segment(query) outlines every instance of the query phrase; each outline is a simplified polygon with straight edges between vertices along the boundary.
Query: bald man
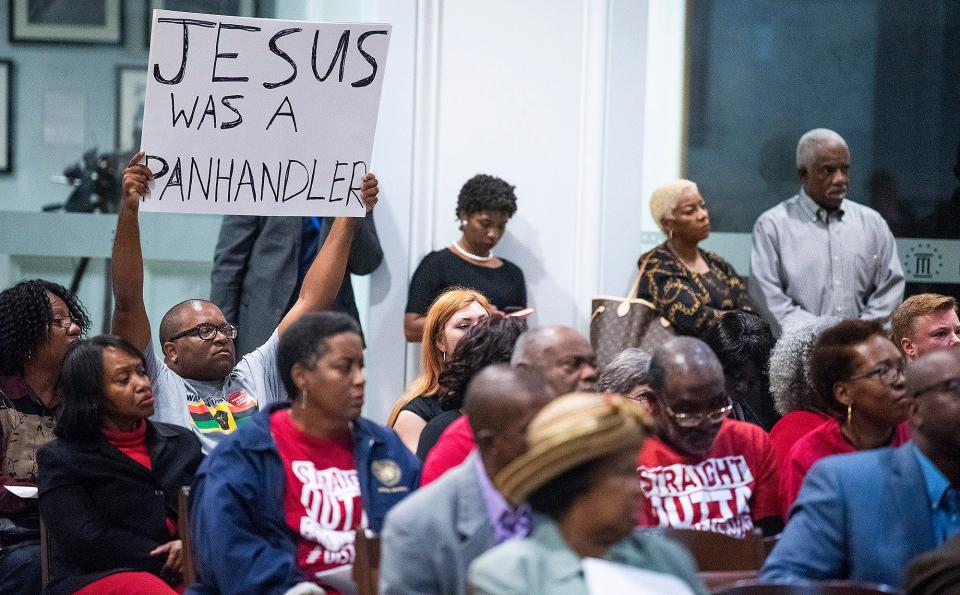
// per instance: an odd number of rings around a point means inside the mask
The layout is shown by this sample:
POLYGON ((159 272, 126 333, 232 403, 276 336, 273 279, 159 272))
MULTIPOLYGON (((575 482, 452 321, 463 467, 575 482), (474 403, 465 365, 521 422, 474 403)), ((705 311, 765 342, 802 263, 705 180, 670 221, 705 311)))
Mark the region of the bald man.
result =
POLYGON ((596 358, 588 340, 575 330, 569 327, 558 325, 535 328, 521 335, 515 346, 511 361, 512 366, 530 368, 540 373, 557 396, 576 391, 594 392, 597 378, 596 358))
POLYGON ((904 571, 911 559, 941 545, 960 532, 960 351, 956 347, 925 355, 910 365, 906 374, 906 397, 909 401, 912 441, 902 446, 829 457, 817 462, 806 476, 788 524, 777 546, 767 559, 760 575, 764 579, 803 578, 813 580, 843 579, 887 584, 899 587, 904 584, 904 571))
POLYGON ((703 341, 690 337, 677 337, 668 341, 654 352, 649 372, 650 386, 656 397, 649 402, 658 431, 658 437, 647 439, 638 457, 638 471, 645 496, 641 512, 640 525, 713 531, 742 538, 758 526, 765 534, 776 534, 782 527, 778 497, 778 477, 773 449, 766 432, 754 424, 728 419, 733 406, 726 392, 722 366, 716 356, 703 341))
MULTIPOLYGON (((346 270, 348 256, 359 219, 339 217, 334 220, 328 237, 306 274, 297 300, 268 340, 259 348, 235 363, 235 339, 242 330, 227 321, 221 309, 210 301, 199 299, 186 300, 172 307, 164 316, 159 327, 160 354, 155 351, 143 295, 143 261, 140 238, 139 205, 149 193, 148 184, 154 174, 140 162, 144 155, 142 151, 132 157, 123 173, 123 192, 112 253, 112 283, 114 302, 112 332, 144 352, 155 398, 155 412, 152 419, 188 428, 198 437, 205 453, 209 453, 221 440, 249 421, 262 405, 285 400, 286 392, 277 370, 276 353, 279 336, 304 314, 325 309, 333 304, 346 270)), ((362 200, 369 212, 377 202, 377 179, 371 174, 365 174, 362 184, 362 200)))
POLYGON ((753 227, 749 291, 751 299, 771 325, 776 336, 780 336, 782 321, 793 313, 804 321, 827 315, 848 319, 887 319, 902 299, 905 283, 893 235, 883 217, 873 209, 847 199, 850 162, 850 152, 844 139, 832 130, 820 128, 808 131, 799 139, 796 152, 796 165, 801 185, 797 194, 762 214, 753 227))
MULTIPOLYGON (((588 341, 575 330, 564 326, 549 326, 531 330, 521 335, 515 346, 511 361, 511 366, 533 370, 546 379, 548 389, 556 396, 576 391, 594 392, 597 378, 594 353, 588 341)), ((427 485, 461 463, 475 446, 474 438, 465 415, 461 416, 447 427, 425 457, 420 486, 427 485)))
POLYGON ((530 521, 528 508, 513 509, 493 486, 492 478, 511 461, 527 450, 525 434, 531 419, 551 398, 542 377, 532 370, 499 364, 482 369, 470 383, 465 396, 464 408, 478 447, 463 463, 430 485, 419 490, 391 510, 386 517, 381 544, 380 591, 383 595, 417 593, 464 593, 468 567, 473 559, 492 547, 509 539, 525 537, 529 533, 530 521))

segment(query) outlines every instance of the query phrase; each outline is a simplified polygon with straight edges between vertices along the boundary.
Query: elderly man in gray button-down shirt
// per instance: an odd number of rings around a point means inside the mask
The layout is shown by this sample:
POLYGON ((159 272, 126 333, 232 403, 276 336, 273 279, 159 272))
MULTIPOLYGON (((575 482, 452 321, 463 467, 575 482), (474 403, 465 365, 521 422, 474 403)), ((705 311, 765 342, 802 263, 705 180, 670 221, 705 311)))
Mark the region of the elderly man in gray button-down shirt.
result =
POLYGON ((846 199, 848 186, 849 150, 843 138, 832 130, 814 129, 801 136, 797 148, 797 168, 803 184, 799 193, 762 214, 754 225, 752 243, 750 293, 752 300, 779 336, 783 320, 789 315, 796 315, 802 320, 830 314, 847 319, 886 319, 902 300, 904 289, 904 278, 893 236, 881 215, 872 209, 846 199))

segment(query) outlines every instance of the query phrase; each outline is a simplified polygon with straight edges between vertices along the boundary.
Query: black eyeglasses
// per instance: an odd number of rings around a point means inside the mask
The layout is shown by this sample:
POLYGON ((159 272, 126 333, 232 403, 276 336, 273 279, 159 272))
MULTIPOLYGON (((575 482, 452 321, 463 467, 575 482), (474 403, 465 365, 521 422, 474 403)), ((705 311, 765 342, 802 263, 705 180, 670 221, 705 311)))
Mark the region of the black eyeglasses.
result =
POLYGON ((901 363, 896 366, 882 365, 861 375, 856 376, 846 379, 849 381, 853 381, 861 379, 866 379, 875 376, 888 384, 894 383, 898 378, 904 374, 904 364, 901 363))
POLYGON ((208 323, 203 323, 196 326, 176 334, 168 339, 169 342, 190 335, 196 335, 202 340, 208 341, 213 340, 219 331, 228 339, 235 339, 238 334, 238 326, 229 323, 225 323, 220 326, 208 323))
POLYGON ((682 413, 674 412, 669 406, 664 405, 667 413, 671 416, 678 426, 690 428, 701 425, 704 419, 708 420, 712 424, 720 422, 733 410, 733 404, 727 396, 726 405, 716 409, 701 413, 682 413))
POLYGON ((63 330, 69 330, 73 324, 77 324, 77 326, 81 326, 79 322, 69 316, 65 317, 55 316, 51 322, 51 326, 59 328, 63 330))
POLYGON ((960 398, 960 377, 955 377, 934 384, 921 390, 914 392, 915 396, 930 392, 946 392, 951 393, 953 397, 960 398))

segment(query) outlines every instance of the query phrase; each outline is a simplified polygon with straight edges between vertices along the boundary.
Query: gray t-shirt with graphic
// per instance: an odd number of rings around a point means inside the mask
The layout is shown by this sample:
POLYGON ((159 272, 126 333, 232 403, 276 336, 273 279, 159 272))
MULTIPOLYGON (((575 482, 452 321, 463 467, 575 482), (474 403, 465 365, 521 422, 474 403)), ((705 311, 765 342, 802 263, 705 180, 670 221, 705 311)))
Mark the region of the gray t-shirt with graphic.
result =
POLYGON ((287 394, 278 373, 276 357, 279 336, 276 330, 265 344, 245 356, 221 382, 210 382, 183 378, 171 370, 154 350, 152 340, 144 351, 155 400, 155 410, 152 420, 178 425, 192 430, 201 442, 204 453, 209 453, 223 438, 248 422, 261 406, 287 399, 287 394))

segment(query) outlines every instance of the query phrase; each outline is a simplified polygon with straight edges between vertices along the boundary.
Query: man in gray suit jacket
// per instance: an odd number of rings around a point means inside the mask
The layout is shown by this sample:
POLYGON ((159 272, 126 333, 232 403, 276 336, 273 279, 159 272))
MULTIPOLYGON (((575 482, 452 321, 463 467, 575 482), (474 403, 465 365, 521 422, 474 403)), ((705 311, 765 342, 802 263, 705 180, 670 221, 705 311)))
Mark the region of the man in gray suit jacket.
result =
POLYGON ((463 463, 434 482, 413 494, 391 509, 386 518, 381 541, 380 591, 383 595, 430 594, 464 594, 469 564, 483 552, 508 539, 527 536, 531 527, 528 507, 513 509, 493 486, 493 477, 512 460, 527 450, 526 428, 532 418, 552 397, 539 374, 528 369, 496 365, 481 370, 469 385, 465 397, 464 408, 478 447, 463 463))
MULTIPOLYGON (((223 218, 215 253, 211 281, 211 301, 220 307, 226 320, 237 325, 240 331, 234 345, 238 359, 262 345, 271 335, 295 299, 307 269, 329 233, 331 219, 310 217, 272 217, 229 215, 223 218)), ((347 271, 332 309, 344 312, 360 322, 349 274, 364 275, 371 273, 381 264, 383 255, 372 216, 368 214, 357 228, 348 258, 347 271)))

